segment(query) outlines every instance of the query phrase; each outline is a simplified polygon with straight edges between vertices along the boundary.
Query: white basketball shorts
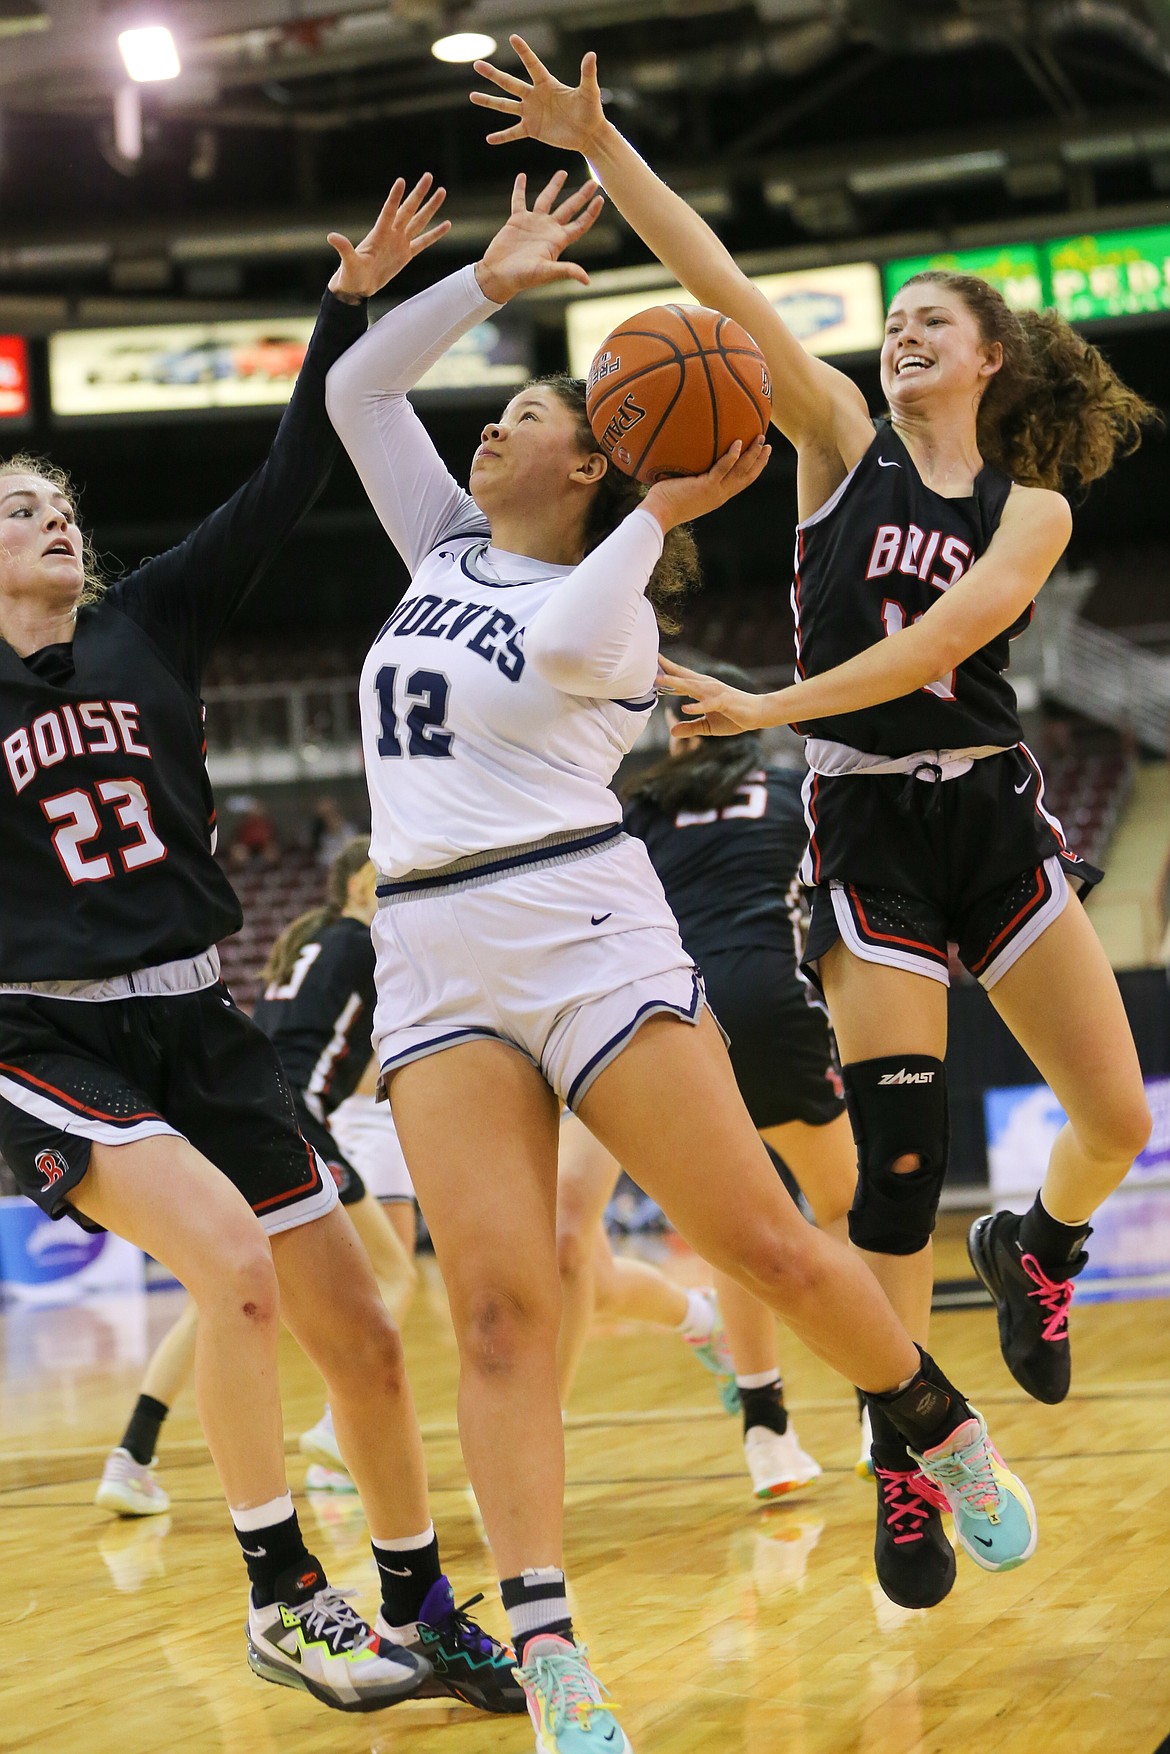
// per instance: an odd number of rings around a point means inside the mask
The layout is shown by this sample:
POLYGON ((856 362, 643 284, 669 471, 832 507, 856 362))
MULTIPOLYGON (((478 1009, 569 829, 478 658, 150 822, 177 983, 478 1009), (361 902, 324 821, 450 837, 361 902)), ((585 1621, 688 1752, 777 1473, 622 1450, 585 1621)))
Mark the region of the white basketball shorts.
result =
POLYGON ((358 1171, 369 1193, 379 1199, 389 1201, 413 1201, 415 1192, 388 1103, 375 1101, 372 1096, 355 1094, 344 1100, 329 1116, 329 1128, 347 1161, 358 1171))
POLYGON ((451 881, 433 877, 415 887, 408 883, 379 885, 380 907, 373 926, 378 999, 373 1024, 373 1047, 384 1074, 452 1046, 478 1039, 500 1039, 527 1055, 568 1108, 576 1108, 596 1077, 613 1061, 648 1017, 666 1012, 696 1024, 706 1001, 699 972, 683 947, 674 918, 644 845, 616 828, 579 837, 559 836, 555 850, 545 843, 467 862, 451 881))

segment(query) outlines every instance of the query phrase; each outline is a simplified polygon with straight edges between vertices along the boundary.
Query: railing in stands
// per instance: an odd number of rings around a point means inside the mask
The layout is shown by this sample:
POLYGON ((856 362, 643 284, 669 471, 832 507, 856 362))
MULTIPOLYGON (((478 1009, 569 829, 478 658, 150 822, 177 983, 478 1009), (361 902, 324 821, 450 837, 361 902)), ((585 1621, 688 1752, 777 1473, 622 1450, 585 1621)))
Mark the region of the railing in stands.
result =
POLYGON ((311 680, 223 685, 205 689, 210 776, 217 785, 334 778, 363 772, 356 681, 348 677, 311 680))
POLYGON ((1043 690, 1049 697, 1078 712, 1133 734, 1145 747, 1170 754, 1170 659, 1143 650, 1123 636, 1092 625, 1073 614, 1056 621, 1044 643, 1043 690))

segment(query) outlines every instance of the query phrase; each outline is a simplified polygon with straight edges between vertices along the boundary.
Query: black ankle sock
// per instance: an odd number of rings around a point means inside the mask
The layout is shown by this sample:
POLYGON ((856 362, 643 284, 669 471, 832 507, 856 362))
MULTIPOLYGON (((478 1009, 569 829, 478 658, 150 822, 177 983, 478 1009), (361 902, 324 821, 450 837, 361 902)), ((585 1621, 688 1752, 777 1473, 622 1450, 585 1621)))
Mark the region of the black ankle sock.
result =
POLYGON ((905 1437, 890 1418, 886 1409, 872 1397, 869 1405, 872 1435, 872 1450, 881 1466, 897 1472, 914 1470, 917 1465, 909 1453, 905 1437))
POLYGON ((880 1411, 884 1413, 914 1451, 919 1454, 941 1443, 961 1424, 974 1415, 964 1398, 945 1376, 930 1356, 919 1346, 920 1366, 905 1389, 868 1396, 872 1414, 880 1411))
POLYGON ((573 1643, 573 1632, 567 1597, 567 1588, 563 1571, 550 1567, 527 1571, 500 1581, 501 1598, 509 1619, 510 1633, 518 1664, 522 1663, 527 1645, 535 1638, 554 1635, 573 1643))
POLYGON ((1079 1271, 1084 1262, 1079 1259, 1091 1230, 1088 1224, 1068 1225, 1053 1218, 1046 1210, 1038 1193, 1032 1206, 1022 1219, 1018 1235, 1021 1252, 1033 1254, 1045 1272, 1055 1280, 1062 1280, 1079 1271))
POLYGON ((739 1390, 743 1415, 743 1427, 745 1435, 751 1428, 761 1426, 771 1430, 782 1436, 787 1432, 788 1417, 783 1398, 782 1380, 778 1377, 774 1382, 753 1388, 745 1388, 741 1386, 739 1390))
POLYGON ((262 1528, 235 1532, 244 1556, 252 1586, 253 1598, 259 1608, 278 1600, 297 1601, 305 1598, 326 1585, 323 1567, 307 1552, 295 1510, 289 1518, 262 1528))
POLYGON ((148 1466, 156 1454, 159 1432, 169 1412, 168 1406, 160 1401, 147 1395, 140 1394, 120 1444, 141 1466, 148 1466))
POLYGON ((402 1549, 373 1545, 372 1549, 379 1574, 382 1594, 382 1611, 388 1622, 395 1627, 406 1626, 417 1620, 419 1610, 428 1592, 441 1575, 437 1538, 433 1534, 430 1543, 423 1547, 402 1549))

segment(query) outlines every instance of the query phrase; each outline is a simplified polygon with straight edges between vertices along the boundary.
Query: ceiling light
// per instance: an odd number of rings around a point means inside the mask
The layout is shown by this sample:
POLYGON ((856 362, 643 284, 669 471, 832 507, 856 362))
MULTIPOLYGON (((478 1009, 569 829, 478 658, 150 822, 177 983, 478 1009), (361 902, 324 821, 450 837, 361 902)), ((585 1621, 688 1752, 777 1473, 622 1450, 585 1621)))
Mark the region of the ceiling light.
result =
POLYGON ((179 58, 172 32, 166 26, 150 26, 125 30, 118 36, 118 45, 130 78, 139 83, 153 82, 175 78, 182 72, 179 58))
POLYGON ((441 61, 449 63, 469 63, 495 53, 497 47, 496 39, 483 32, 460 31, 439 38, 431 44, 431 54, 441 61))

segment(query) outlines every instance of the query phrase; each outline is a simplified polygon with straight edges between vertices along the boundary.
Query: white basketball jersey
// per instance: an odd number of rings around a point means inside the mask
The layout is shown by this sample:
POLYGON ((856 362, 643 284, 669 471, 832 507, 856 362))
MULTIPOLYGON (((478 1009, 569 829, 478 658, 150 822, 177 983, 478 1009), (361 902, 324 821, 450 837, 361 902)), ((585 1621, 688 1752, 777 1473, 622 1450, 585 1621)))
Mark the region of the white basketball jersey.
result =
POLYGON ((378 870, 395 879, 409 871, 440 866, 465 855, 622 820, 621 808, 608 783, 647 723, 655 695, 629 700, 588 699, 566 693, 543 680, 524 657, 524 628, 572 569, 555 568, 491 548, 485 538, 462 536, 443 542, 422 562, 409 590, 374 642, 361 676, 361 716, 366 772, 372 808, 372 857, 378 870))
POLYGON ((621 821, 621 810, 608 781, 647 723, 653 706, 658 630, 644 590, 662 546, 662 531, 650 512, 635 511, 577 567, 558 567, 491 547, 488 526, 471 496, 452 479, 404 394, 455 339, 496 308, 483 299, 472 269, 465 269, 394 310, 348 351, 328 377, 329 411, 386 531, 412 571, 411 585, 375 640, 362 670, 360 704, 366 772, 373 817, 371 855, 379 871, 392 878, 449 864, 460 857, 621 821))

